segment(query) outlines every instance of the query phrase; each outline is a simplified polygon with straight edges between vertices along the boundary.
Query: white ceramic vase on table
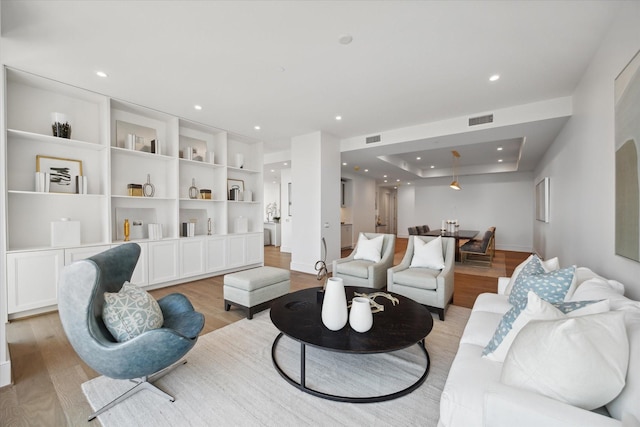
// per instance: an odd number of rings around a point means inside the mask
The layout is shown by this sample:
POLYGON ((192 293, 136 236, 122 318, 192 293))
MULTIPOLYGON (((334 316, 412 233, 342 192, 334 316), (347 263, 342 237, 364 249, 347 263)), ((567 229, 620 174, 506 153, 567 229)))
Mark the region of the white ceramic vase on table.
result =
POLYGON ((346 324, 348 320, 348 313, 345 289, 342 278, 331 277, 327 280, 322 307, 321 317, 323 323, 329 330, 336 331, 342 329, 346 324))
POLYGON ((361 297, 355 297, 352 301, 351 310, 349 316, 349 323, 352 329, 361 333, 366 332, 371 329, 373 322, 373 317, 369 298, 361 297))

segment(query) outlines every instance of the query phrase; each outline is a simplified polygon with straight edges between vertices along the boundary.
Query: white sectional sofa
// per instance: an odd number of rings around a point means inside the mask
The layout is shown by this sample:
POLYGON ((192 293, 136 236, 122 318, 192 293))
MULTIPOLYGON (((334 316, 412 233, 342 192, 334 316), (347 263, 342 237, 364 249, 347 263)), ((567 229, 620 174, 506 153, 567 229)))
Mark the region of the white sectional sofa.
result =
MULTIPOLYGON (((453 363, 441 397, 439 427, 510 426, 524 427, 555 426, 640 426, 640 335, 640 303, 626 298, 621 293, 621 284, 601 278, 587 268, 576 268, 575 281, 572 287, 572 294, 592 300, 610 300, 610 310, 624 310, 622 330, 626 329, 629 345, 629 358, 624 387, 617 397, 604 407, 594 410, 585 410, 535 392, 504 384, 501 380, 504 363, 494 361, 482 356, 483 349, 491 339, 504 314, 512 308, 507 297, 510 278, 499 278, 497 294, 482 294, 477 299, 461 339, 458 351, 453 363)), ((586 376, 585 380, 598 383, 599 378, 586 376)), ((537 346, 538 342, 530 342, 525 345, 537 346)), ((624 373, 619 381, 625 381, 624 373)))

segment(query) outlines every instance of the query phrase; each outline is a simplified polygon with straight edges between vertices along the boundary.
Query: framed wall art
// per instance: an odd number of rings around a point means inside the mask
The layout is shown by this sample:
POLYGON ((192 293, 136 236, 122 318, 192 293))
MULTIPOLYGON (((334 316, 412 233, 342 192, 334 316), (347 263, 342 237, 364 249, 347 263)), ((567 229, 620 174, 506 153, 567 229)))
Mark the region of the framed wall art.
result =
POLYGON ((549 222, 549 177, 545 177, 536 184, 535 191, 536 220, 547 223, 549 222))
POLYGON ((76 177, 83 175, 81 160, 68 159, 41 155, 36 155, 36 172, 44 172, 50 174, 50 184, 49 191, 60 193, 76 193, 76 177))
POLYGON ((615 80, 614 84, 615 110, 615 254, 640 262, 640 164, 639 160, 640 142, 640 52, 638 52, 625 67, 615 80))

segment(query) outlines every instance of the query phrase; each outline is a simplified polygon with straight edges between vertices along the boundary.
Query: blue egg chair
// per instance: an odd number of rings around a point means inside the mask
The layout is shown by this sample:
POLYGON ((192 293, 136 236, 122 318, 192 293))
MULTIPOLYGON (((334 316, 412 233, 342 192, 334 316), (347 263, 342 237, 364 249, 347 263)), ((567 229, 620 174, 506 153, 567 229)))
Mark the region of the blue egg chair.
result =
POLYGON ((128 379, 136 383, 134 387, 91 415, 89 421, 141 390, 151 390, 174 402, 174 398, 152 384, 151 382, 187 361, 178 362, 194 346, 204 325, 204 316, 196 311, 185 295, 174 293, 157 300, 163 314, 164 322, 161 328, 147 331, 127 341, 117 342, 106 327, 102 319, 105 292, 117 293, 125 282, 130 280, 140 254, 140 246, 134 243, 121 245, 84 260, 78 261, 64 268, 59 281, 58 310, 63 327, 69 341, 81 359, 101 375, 116 379, 128 379))

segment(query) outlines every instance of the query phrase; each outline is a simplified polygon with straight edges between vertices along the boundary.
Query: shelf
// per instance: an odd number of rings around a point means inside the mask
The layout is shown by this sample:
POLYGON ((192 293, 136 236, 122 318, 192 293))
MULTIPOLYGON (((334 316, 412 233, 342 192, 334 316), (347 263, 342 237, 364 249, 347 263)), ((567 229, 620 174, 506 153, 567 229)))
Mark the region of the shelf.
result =
POLYGON ((227 200, 227 202, 234 204, 259 204, 262 202, 256 201, 243 201, 227 200))
POLYGON ((155 159, 167 161, 174 160, 174 157, 165 155, 146 152, 135 150, 131 150, 123 148, 111 146, 112 152, 123 155, 132 156, 138 156, 143 157, 147 159, 155 159))
POLYGON ((199 203, 206 202, 214 202, 218 203, 222 202, 226 202, 226 200, 220 199, 198 199, 184 198, 180 198, 179 201, 182 202, 195 202, 199 203))
POLYGON ((45 192, 25 191, 13 190, 9 190, 7 193, 17 195, 23 195, 39 197, 45 196, 60 197, 67 197, 90 198, 103 198, 107 196, 101 194, 85 194, 67 193, 45 192))
POLYGON ((7 133, 9 137, 20 137, 34 142, 38 142, 50 144, 55 144, 63 146, 100 151, 105 149, 105 146, 95 143, 78 140, 57 137, 30 132, 12 129, 8 129, 7 133))
POLYGON ((117 195, 111 195, 112 200, 113 199, 119 199, 140 200, 144 200, 155 201, 153 200, 162 201, 175 201, 175 198, 171 197, 149 197, 139 196, 117 195))
POLYGON ((257 174, 262 172, 260 171, 243 168, 234 167, 230 166, 226 166, 229 171, 240 172, 251 174, 257 174))
MULTIPOLYGON (((18 249, 14 249, 8 248, 6 252, 8 254, 26 253, 30 252, 48 250, 61 250, 70 249, 67 247, 63 247, 41 246, 33 246, 31 247, 26 247, 18 249)), ((90 243, 83 243, 79 245, 74 245, 73 247, 74 249, 78 248, 91 247, 105 245, 109 245, 112 243, 106 242, 94 242, 90 243)))
POLYGON ((181 166, 191 166, 191 165, 216 169, 221 168, 225 168, 225 166, 223 165, 213 163, 204 162, 206 161, 190 160, 181 158, 179 159, 181 166))

